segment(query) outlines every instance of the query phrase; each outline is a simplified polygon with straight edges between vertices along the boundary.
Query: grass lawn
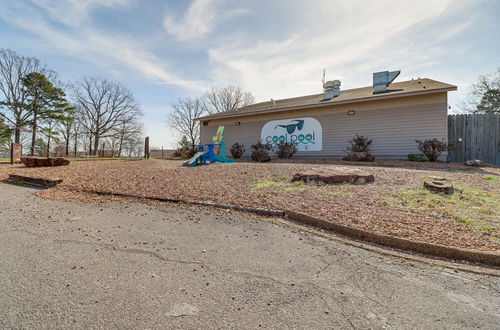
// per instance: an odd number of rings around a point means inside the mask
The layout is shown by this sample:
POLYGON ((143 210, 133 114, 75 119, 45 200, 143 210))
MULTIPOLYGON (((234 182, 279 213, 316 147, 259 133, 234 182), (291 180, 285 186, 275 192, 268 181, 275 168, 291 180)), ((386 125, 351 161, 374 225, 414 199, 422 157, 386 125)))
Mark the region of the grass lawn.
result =
MULTIPOLYGON (((500 237, 499 233, 500 223, 500 194, 477 189, 463 187, 454 185, 455 193, 452 195, 442 195, 433 193, 423 188, 415 189, 405 189, 395 193, 390 197, 381 202, 381 206, 388 206, 403 207, 418 211, 427 211, 431 210, 443 216, 451 219, 455 221, 467 224, 471 228, 487 233, 491 235, 491 239, 500 244, 500 237)), ((500 182, 497 178, 495 181, 500 182)))
POLYGON ((326 220, 379 233, 445 245, 484 250, 499 250, 500 215, 500 167, 471 168, 458 164, 417 163, 404 161, 379 161, 363 164, 329 160, 316 160, 306 163, 296 160, 265 163, 239 162, 232 164, 218 164, 189 168, 180 166, 181 161, 143 160, 134 162, 118 161, 75 161, 68 166, 51 168, 27 168, 20 166, 3 165, 0 169, 0 178, 8 173, 13 173, 62 178, 64 182, 54 188, 39 192, 43 197, 65 199, 105 199, 106 197, 89 194, 88 191, 99 191, 188 200, 200 200, 245 206, 292 210, 318 216, 326 220), (363 185, 326 185, 306 184, 299 182, 291 183, 292 174, 315 167, 325 168, 343 172, 355 170, 373 174, 376 182, 363 185), (423 181, 430 176, 442 176, 451 181, 457 192, 451 196, 436 195, 423 189, 423 181))

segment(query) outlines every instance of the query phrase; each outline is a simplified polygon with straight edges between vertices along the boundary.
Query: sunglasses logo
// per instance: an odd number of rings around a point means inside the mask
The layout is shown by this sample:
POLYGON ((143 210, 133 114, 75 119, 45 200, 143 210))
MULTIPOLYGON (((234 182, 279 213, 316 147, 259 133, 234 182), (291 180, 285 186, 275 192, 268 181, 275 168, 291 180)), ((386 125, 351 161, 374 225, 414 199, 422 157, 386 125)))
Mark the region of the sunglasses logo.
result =
POLYGON ((292 122, 296 122, 295 124, 281 125, 276 125, 274 129, 278 128, 276 127, 281 127, 286 129, 288 134, 293 134, 297 128, 299 131, 303 129, 304 124, 304 120, 292 120, 292 122))

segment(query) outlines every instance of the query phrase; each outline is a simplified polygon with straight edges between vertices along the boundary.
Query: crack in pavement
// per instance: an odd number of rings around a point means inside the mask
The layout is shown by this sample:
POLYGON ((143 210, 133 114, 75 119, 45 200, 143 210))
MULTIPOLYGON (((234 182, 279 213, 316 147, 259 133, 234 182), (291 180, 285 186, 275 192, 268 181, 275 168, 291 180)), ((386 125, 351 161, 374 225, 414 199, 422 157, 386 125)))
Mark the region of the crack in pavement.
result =
POLYGON ((202 262, 192 261, 188 261, 170 258, 167 258, 158 253, 157 252, 143 249, 131 248, 119 248, 107 243, 102 243, 90 242, 74 240, 53 240, 53 242, 60 243, 65 243, 86 245, 90 245, 102 247, 108 250, 112 251, 116 251, 134 254, 141 254, 150 255, 160 260, 168 262, 173 262, 185 264, 196 265, 201 265, 206 266, 208 265, 202 262))

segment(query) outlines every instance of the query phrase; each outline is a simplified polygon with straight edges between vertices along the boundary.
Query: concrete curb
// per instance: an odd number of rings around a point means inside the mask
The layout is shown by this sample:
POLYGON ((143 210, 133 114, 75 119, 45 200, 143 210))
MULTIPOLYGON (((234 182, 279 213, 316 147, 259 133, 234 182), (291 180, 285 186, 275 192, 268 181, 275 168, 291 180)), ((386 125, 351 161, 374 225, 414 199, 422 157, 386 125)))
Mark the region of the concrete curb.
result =
POLYGON ((267 216, 273 216, 282 217, 285 215, 285 211, 278 210, 258 208, 245 207, 226 204, 221 204, 210 201, 193 201, 178 199, 165 198, 145 196, 136 195, 119 193, 108 192, 89 190, 78 190, 81 191, 101 195, 116 196, 121 197, 153 200, 173 203, 184 204, 197 205, 218 208, 235 210, 267 216))
POLYGON ((500 254, 492 252, 486 252, 446 246, 442 245, 417 241, 386 235, 374 233, 361 229, 351 227, 327 221, 320 218, 297 212, 287 210, 285 213, 285 218, 298 223, 303 224, 311 225, 325 230, 329 230, 348 237, 403 250, 420 253, 427 255, 454 260, 462 260, 496 267, 500 267, 500 254))
POLYGON ((128 194, 98 191, 88 190, 83 190, 85 192, 103 195, 152 200, 182 204, 196 205, 235 210, 267 216, 272 216, 284 218, 303 225, 311 225, 320 229, 331 231, 349 238, 377 244, 388 247, 406 251, 414 252, 430 256, 443 258, 451 260, 459 260, 482 264, 487 266, 500 267, 500 253, 479 251, 417 241, 381 234, 374 233, 364 230, 332 222, 306 214, 289 210, 276 210, 238 206, 225 204, 221 204, 209 201, 190 201, 177 199, 143 196, 128 194))

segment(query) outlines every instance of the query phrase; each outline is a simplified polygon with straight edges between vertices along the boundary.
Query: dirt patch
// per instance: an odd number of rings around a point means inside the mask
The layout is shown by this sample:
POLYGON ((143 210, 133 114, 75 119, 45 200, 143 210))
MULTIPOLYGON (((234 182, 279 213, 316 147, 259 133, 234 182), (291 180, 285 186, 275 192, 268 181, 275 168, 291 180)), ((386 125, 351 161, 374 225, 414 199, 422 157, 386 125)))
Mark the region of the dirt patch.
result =
POLYGON ((220 164, 190 168, 181 167, 180 162, 172 161, 150 160, 133 162, 110 161, 73 163, 63 168, 28 168, 6 165, 0 166, 0 177, 11 173, 60 178, 65 180, 60 186, 38 193, 47 198, 65 199, 82 198, 82 190, 91 190, 190 200, 201 200, 252 207, 283 209, 307 213, 331 221, 379 233, 427 242, 480 250, 500 250, 498 241, 500 205, 499 197, 500 187, 497 178, 500 174, 500 169, 494 167, 472 168, 457 164, 418 164, 402 161, 377 161, 369 165, 349 162, 314 160, 308 163, 301 161, 275 162, 264 164, 243 162, 232 164, 220 164), (310 163, 327 167, 347 166, 355 170, 368 171, 375 176, 375 182, 365 185, 317 185, 291 181, 293 174, 310 169, 310 163), (453 195, 449 200, 436 200, 445 196, 428 197, 422 183, 429 176, 445 177, 465 192, 453 195))

